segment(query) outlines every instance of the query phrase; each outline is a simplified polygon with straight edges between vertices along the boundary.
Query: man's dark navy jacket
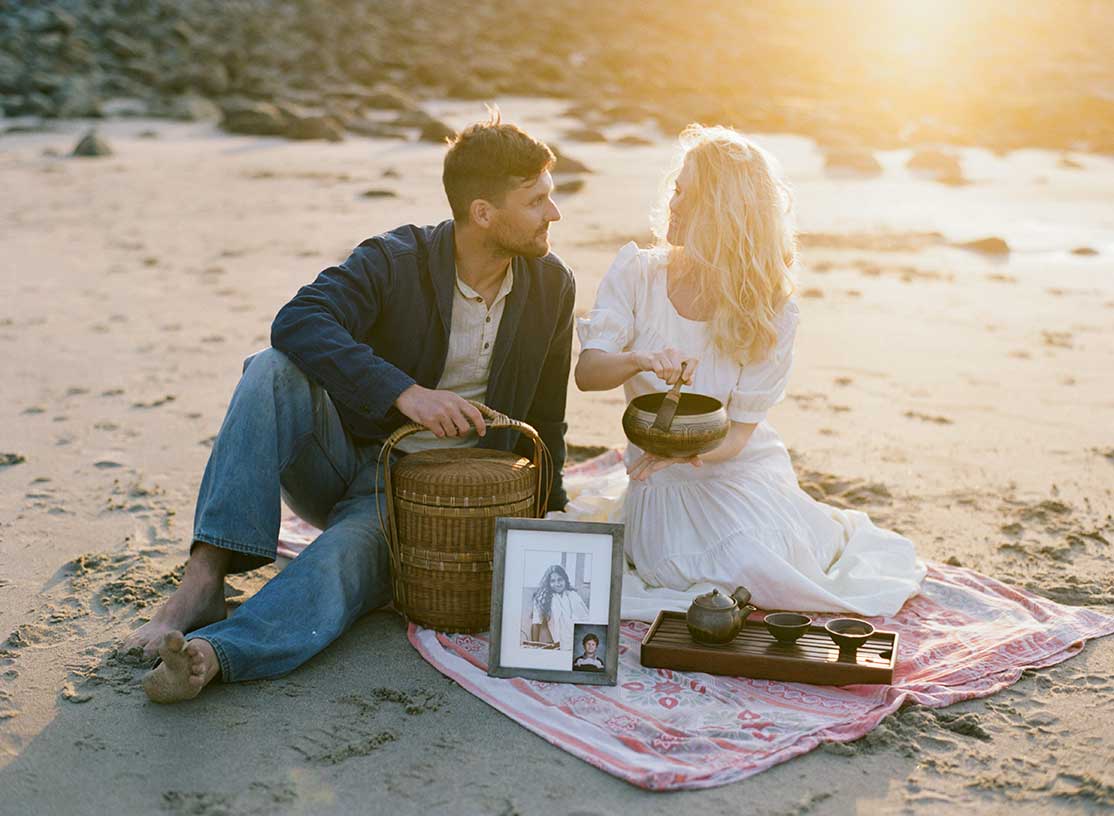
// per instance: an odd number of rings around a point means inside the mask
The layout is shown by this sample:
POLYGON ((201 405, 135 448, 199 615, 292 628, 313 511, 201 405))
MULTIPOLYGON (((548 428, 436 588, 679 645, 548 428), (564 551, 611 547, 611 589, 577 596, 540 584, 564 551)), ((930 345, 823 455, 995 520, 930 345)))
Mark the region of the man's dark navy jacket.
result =
MULTIPOLYGON (((345 426, 357 444, 381 441, 408 419, 393 405, 399 394, 415 382, 430 389, 438 386, 446 361, 456 274, 453 221, 433 226, 405 226, 363 241, 343 264, 326 269, 279 311, 272 325, 271 345, 291 358, 300 369, 328 391, 345 426)), ((515 256, 511 265, 514 276, 493 349, 486 405, 535 427, 554 459, 554 481, 548 508, 561 510, 567 501, 560 477, 565 458, 565 407, 571 352, 575 287, 572 273, 554 253, 534 260, 515 256)), ((512 430, 489 431, 479 445, 531 455, 532 448, 512 430)))

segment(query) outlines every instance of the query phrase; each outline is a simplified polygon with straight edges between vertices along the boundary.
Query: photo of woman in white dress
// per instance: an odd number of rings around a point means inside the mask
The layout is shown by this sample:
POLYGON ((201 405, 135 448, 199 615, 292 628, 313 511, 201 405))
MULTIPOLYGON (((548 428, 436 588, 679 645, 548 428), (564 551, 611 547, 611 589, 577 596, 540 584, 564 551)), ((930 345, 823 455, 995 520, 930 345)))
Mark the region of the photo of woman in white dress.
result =
POLYGON ((574 374, 580 390, 624 389, 626 400, 664 390, 683 377, 684 390, 711 396, 723 403, 732 425, 717 449, 690 459, 659 458, 629 444, 624 455, 630 481, 587 484, 563 515, 572 519, 591 517, 626 522, 625 552, 646 587, 685 591, 712 584, 728 592, 743 584, 761 608, 852 612, 865 615, 894 614, 918 589, 926 571, 909 539, 875 526, 864 513, 821 504, 800 489, 786 446, 767 420, 767 412, 785 396, 800 315, 790 271, 796 259, 790 194, 771 156, 744 135, 727 128, 691 126, 681 134, 680 162, 668 178, 653 249, 624 245, 600 284, 594 309, 577 325, 582 349, 574 374))
POLYGON ((573 646, 573 630, 576 622, 588 620, 590 609, 573 586, 565 569, 560 564, 552 564, 546 570, 533 594, 531 602, 531 613, 530 640, 532 644, 543 648, 572 651, 573 646))

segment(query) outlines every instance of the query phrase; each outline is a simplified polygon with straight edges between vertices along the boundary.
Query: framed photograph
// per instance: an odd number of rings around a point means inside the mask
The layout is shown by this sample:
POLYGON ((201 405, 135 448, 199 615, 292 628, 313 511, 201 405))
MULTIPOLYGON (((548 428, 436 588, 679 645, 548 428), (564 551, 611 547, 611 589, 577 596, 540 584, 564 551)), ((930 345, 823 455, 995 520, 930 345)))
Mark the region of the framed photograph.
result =
POLYGON ((501 517, 496 520, 489 660, 488 674, 495 677, 520 677, 555 682, 610 685, 617 683, 619 621, 623 559, 623 524, 501 517))

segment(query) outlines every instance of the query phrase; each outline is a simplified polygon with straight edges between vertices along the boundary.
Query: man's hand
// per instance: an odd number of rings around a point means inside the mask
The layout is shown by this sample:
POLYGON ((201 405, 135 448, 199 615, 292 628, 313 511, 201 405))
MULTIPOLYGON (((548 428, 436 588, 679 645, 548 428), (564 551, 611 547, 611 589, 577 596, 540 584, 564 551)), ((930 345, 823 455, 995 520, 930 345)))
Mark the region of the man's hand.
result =
POLYGON ((699 467, 703 464, 698 456, 694 456, 686 458, 668 458, 660 457, 650 453, 645 453, 629 467, 628 474, 630 479, 636 481, 644 481, 651 475, 672 465, 679 464, 689 464, 695 467, 699 467))
POLYGON ((402 392, 395 402, 395 406, 409 419, 425 427, 439 438, 460 436, 469 432, 471 424, 482 438, 486 432, 486 424, 483 416, 475 406, 455 393, 447 390, 433 390, 414 384, 402 392))

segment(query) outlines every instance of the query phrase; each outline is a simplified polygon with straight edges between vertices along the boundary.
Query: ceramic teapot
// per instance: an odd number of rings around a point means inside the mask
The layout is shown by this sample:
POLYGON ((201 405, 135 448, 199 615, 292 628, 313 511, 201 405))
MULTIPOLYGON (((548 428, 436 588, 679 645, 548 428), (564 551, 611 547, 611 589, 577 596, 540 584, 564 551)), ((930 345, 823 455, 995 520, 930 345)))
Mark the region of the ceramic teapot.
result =
POLYGON ((758 608, 749 603, 752 594, 745 587, 739 586, 730 596, 720 593, 718 589, 696 597, 689 608, 686 617, 686 621, 690 634, 697 642, 716 645, 729 643, 738 633, 747 617, 758 608))

